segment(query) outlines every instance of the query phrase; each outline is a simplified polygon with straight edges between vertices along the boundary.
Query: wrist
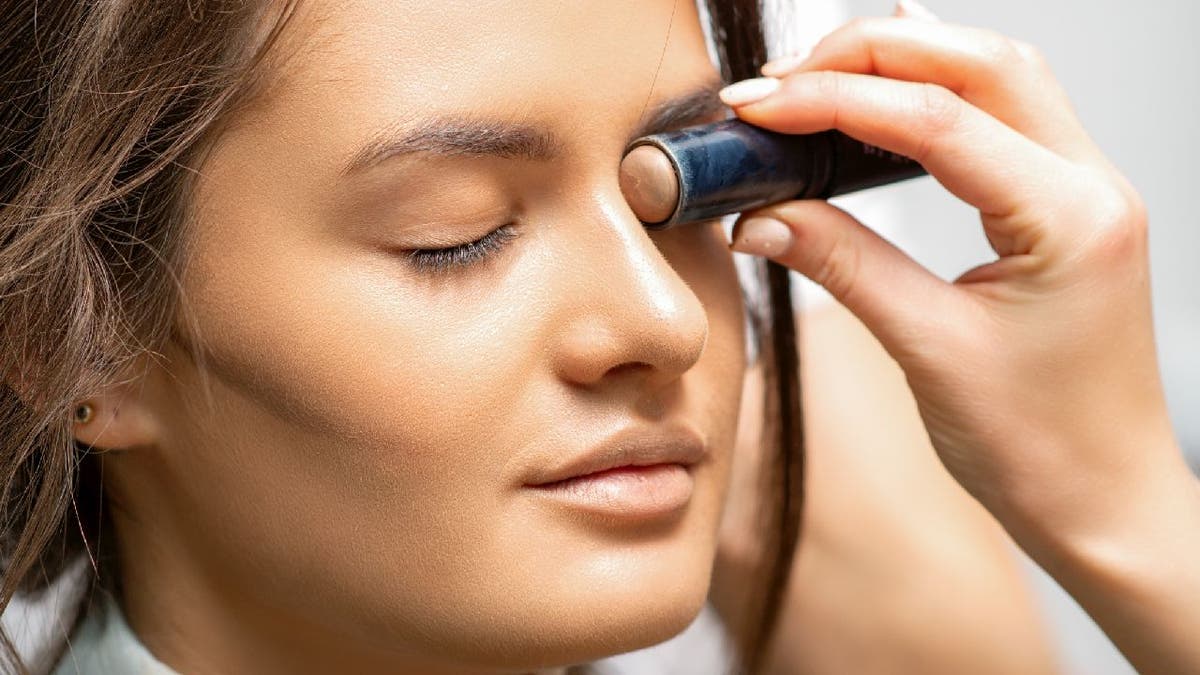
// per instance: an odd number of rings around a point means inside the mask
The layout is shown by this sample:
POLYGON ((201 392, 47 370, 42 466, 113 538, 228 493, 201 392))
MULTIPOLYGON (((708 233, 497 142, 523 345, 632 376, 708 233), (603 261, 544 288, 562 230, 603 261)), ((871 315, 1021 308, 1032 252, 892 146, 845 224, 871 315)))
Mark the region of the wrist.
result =
POLYGON ((1138 500, 1107 525, 1046 537, 1026 549, 1091 616, 1139 672, 1192 673, 1200 662, 1200 646, 1194 639, 1200 624, 1195 608, 1200 601, 1200 570, 1193 563, 1200 555, 1200 484, 1179 458, 1182 469, 1162 477, 1153 491, 1133 496, 1138 500))
POLYGON ((1104 489, 1098 499, 1082 503, 1076 513, 1057 522, 1029 519, 1023 528, 1009 528, 1015 540, 1070 593, 1101 589, 1107 595, 1119 594, 1131 602, 1161 594, 1171 594, 1175 585, 1184 579, 1180 569, 1200 557, 1200 483, 1187 466, 1173 439, 1168 453, 1160 447, 1139 456, 1156 457, 1167 461, 1148 463, 1125 472, 1123 480, 1104 489))

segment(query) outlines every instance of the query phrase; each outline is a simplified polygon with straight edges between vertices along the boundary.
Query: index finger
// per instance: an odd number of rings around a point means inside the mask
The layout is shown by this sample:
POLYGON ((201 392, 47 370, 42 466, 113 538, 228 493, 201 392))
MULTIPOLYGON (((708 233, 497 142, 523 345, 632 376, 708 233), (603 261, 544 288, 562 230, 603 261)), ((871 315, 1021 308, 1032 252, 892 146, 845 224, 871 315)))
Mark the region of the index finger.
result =
POLYGON ((868 74, 914 82, 929 82, 942 85, 1001 121, 1042 144, 1072 159, 1091 160, 1099 153, 1073 113, 1068 98, 1035 49, 992 31, 920 19, 875 17, 856 19, 827 35, 804 61, 763 66, 763 74, 778 77, 797 72, 829 70, 868 74))
POLYGON ((1062 200, 1060 187, 1048 178, 1060 179, 1073 174, 1074 165, 938 85, 900 81, 876 76, 825 71, 814 73, 797 73, 784 78, 776 91, 756 101, 740 103, 726 90, 724 96, 739 117, 750 123, 783 133, 812 133, 835 128, 862 141, 914 159, 950 191, 991 218, 996 233, 1016 241, 1032 241, 1044 234, 1040 229, 1046 212, 1058 208, 1062 200), (1015 217, 1031 208, 1040 210, 1037 218, 1015 217))

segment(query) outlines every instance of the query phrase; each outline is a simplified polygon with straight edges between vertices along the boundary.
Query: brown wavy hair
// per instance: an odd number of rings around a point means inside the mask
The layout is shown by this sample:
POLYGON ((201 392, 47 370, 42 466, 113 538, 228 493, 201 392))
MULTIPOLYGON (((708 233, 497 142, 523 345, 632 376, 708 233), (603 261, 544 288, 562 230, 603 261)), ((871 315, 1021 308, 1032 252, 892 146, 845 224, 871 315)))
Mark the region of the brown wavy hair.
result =
MULTIPOLYGON (((190 325, 179 281, 185 256, 193 168, 227 121, 269 87, 268 56, 299 1, 223 0, 88 2, 81 0, 8 1, 0 13, 0 485, 0 613, 18 593, 35 599, 81 559, 91 561, 73 612, 76 626, 95 587, 116 587, 117 577, 111 543, 100 536, 107 518, 101 474, 101 456, 73 440, 71 417, 74 405, 110 385, 130 379, 130 366, 177 338, 176 327, 190 325)), ((764 461, 760 511, 762 552, 753 578, 763 580, 743 596, 743 617, 733 630, 743 672, 758 672, 780 609, 798 536, 802 495, 803 447, 796 343, 787 271, 771 263, 759 263, 766 300, 750 308, 765 379, 764 461)), ((766 56, 758 0, 707 1, 713 34, 726 80, 753 77, 766 56)), ((10 635, 0 632, 0 670, 27 674, 35 668, 19 656, 10 635)), ((45 656, 58 659, 64 645, 50 645, 45 656)))

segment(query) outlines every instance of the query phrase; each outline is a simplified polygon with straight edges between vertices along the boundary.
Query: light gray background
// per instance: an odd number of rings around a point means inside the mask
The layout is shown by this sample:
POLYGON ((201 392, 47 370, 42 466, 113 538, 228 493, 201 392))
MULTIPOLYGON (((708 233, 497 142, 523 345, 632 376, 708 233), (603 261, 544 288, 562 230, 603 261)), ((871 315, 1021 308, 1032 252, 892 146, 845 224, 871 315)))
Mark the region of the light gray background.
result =
MULTIPOLYGON (((1081 120, 1098 144, 1140 191, 1151 215, 1152 278, 1160 359, 1176 432, 1194 468, 1200 466, 1200 360, 1200 274, 1196 260, 1200 242, 1195 203, 1200 179, 1200 104, 1200 3, 1178 0, 1139 3, 1110 0, 1010 0, 1001 3, 979 0, 928 0, 925 4, 944 20, 991 28, 1038 46, 1071 97, 1081 120)), ((972 211, 952 198, 928 178, 913 184, 882 189, 860 201, 871 211, 880 211, 879 199, 887 201, 886 232, 918 259, 949 278, 991 257, 972 211)), ((1028 565, 1060 642, 1064 662, 1071 673, 1104 675, 1134 672, 1089 620, 1043 573, 1028 565)), ((844 0, 850 15, 889 14, 894 4, 884 0, 844 0)), ((846 200, 849 209, 859 202, 846 200)))

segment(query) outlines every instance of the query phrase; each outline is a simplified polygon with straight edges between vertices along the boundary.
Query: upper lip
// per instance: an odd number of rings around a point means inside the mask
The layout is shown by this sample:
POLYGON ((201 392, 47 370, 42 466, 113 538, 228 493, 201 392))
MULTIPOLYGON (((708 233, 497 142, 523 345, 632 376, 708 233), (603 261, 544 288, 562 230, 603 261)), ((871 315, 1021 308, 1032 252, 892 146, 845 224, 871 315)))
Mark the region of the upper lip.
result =
POLYGON ((598 445, 584 452, 572 456, 563 463, 538 473, 526 485, 544 485, 623 466, 648 466, 662 464, 692 465, 703 459, 707 452, 704 440, 697 432, 685 426, 672 426, 655 428, 640 427, 630 428, 614 434, 598 445))

